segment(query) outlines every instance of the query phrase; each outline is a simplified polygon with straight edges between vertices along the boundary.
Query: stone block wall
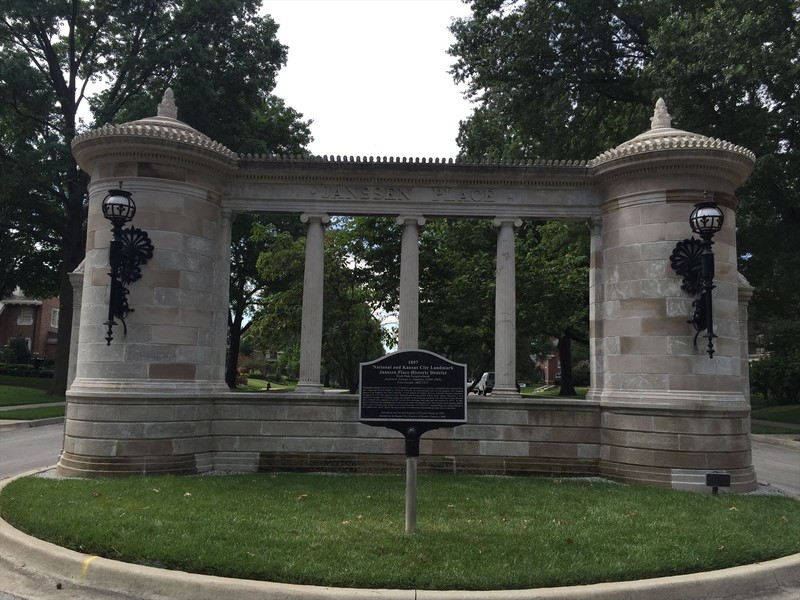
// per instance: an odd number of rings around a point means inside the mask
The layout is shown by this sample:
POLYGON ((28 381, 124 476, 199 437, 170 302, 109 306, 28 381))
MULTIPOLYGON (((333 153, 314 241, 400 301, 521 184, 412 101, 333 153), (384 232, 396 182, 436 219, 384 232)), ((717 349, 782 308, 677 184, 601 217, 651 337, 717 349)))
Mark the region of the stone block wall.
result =
MULTIPOLYGON (((405 465, 403 436, 392 430, 358 423, 358 402, 355 396, 335 394, 302 398, 287 394, 231 394, 216 401, 214 406, 213 433, 216 469, 242 471, 401 471, 405 465)), ((421 438, 418 465, 421 471, 456 473, 596 475, 600 456, 600 415, 598 406, 581 401, 519 400, 514 402, 471 399, 468 405, 468 424, 430 431, 421 438)))
POLYGON ((68 398, 66 413, 64 446, 58 468, 60 475, 100 478, 152 474, 196 474, 213 469, 212 417, 213 409, 211 400, 192 397, 148 397, 121 395, 110 397, 106 395, 101 398, 68 398))

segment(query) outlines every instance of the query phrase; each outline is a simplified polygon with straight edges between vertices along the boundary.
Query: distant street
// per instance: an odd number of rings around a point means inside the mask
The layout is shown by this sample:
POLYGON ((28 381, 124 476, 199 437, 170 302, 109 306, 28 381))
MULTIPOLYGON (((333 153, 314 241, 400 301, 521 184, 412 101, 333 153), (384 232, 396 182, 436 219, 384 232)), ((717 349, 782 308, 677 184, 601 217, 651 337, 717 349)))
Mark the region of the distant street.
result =
POLYGON ((800 497, 800 451, 783 446, 752 440, 752 455, 758 481, 794 495, 800 497))
POLYGON ((0 479, 2 479, 31 470, 56 464, 62 447, 64 423, 39 427, 8 429, 0 429, 0 479))

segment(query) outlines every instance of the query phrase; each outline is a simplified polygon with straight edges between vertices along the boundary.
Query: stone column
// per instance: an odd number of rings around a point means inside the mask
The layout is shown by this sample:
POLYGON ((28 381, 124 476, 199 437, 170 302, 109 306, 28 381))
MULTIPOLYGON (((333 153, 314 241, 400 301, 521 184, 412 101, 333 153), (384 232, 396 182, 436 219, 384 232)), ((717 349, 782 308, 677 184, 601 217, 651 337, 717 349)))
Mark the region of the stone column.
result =
POLYGON ((492 222, 497 231, 495 319, 495 386, 492 392, 493 397, 508 396, 518 397, 519 393, 516 389, 516 304, 515 237, 514 228, 523 225, 520 218, 497 218, 492 222))
POLYGON ((423 216, 401 216, 397 218, 397 225, 402 226, 399 303, 398 350, 418 349, 419 341, 419 235, 420 227, 426 223, 423 216))
POLYGON ((83 260, 73 272, 69 273, 69 278, 73 291, 73 309, 68 371, 67 386, 67 390, 71 386, 76 375, 78 351, 80 336, 80 326, 81 322, 80 315, 82 302, 84 279, 84 263, 83 260))
POLYGON ((599 394, 602 389, 604 367, 603 363, 604 351, 603 323, 602 318, 603 286, 602 268, 603 264, 602 243, 603 222, 601 217, 590 221, 589 226, 591 232, 590 251, 589 296, 590 357, 590 389, 587 395, 587 399, 599 398, 599 394))
POLYGON ((596 373, 592 398, 600 401, 602 416, 600 473, 617 479, 698 491, 711 491, 705 484, 707 473, 719 471, 731 474, 731 491, 744 492, 756 488, 748 431, 749 406, 742 391, 739 297, 735 227, 736 190, 751 172, 755 157, 742 147, 672 128, 664 102, 658 102, 650 130, 596 158, 590 165, 602 190, 602 249, 593 264, 602 280, 602 296, 594 298, 593 336, 602 346, 602 373, 596 373), (710 359, 703 343, 694 344, 694 328, 686 322, 693 316, 693 296, 681 289, 681 278, 671 267, 670 256, 679 241, 693 236, 688 221, 694 205, 707 199, 715 202, 724 210, 724 228, 714 236, 715 274, 713 297, 716 354, 710 359))
MULTIPOLYGON (((236 216, 230 209, 222 209, 220 213, 220 232, 219 259, 216 266, 215 281, 229 282, 231 271, 231 254, 232 226, 236 216)), ((215 345, 222 348, 225 353, 222 360, 223 372, 223 380, 225 364, 227 359, 228 325, 230 310, 230 285, 220 286, 219 292, 220 296, 220 304, 225 307, 224 318, 224 325, 220 323, 216 329, 218 337, 215 345)), ((220 318, 224 315, 220 314, 220 318)))
POLYGON ((743 275, 739 274, 738 304, 740 350, 740 375, 742 392, 749 405, 750 401, 749 363, 748 304, 753 295, 754 289, 749 283, 743 275))
POLYGON ((84 283, 80 313, 80 330, 75 377, 67 393, 64 448, 58 466, 59 474, 98 477, 138 474, 182 474, 212 470, 214 453, 211 425, 214 398, 229 392, 224 380, 228 302, 226 243, 221 206, 224 181, 237 164, 238 156, 177 119, 177 109, 168 90, 156 116, 131 123, 109 125, 77 136, 72 150, 80 167, 90 176, 84 283), (129 284, 127 332, 118 319, 110 346, 105 340, 110 286, 109 271, 110 222, 103 218, 101 204, 108 191, 119 187, 131 193, 137 209, 131 226, 146 231, 155 249, 152 258, 141 267, 141 278, 129 284))
POLYGON ((321 393, 323 388, 320 377, 323 316, 324 256, 324 226, 331 222, 327 214, 303 214, 300 219, 307 224, 307 233, 305 257, 301 336, 301 348, 299 382, 295 392, 308 394, 321 393))

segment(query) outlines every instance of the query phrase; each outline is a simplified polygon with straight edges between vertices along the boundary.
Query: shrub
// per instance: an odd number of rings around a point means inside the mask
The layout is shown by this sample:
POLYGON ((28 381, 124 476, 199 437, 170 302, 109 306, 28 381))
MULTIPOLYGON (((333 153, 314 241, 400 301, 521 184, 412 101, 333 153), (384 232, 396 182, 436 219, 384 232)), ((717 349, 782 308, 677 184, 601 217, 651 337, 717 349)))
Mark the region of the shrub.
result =
POLYGON ((45 370, 35 371, 32 365, 19 364, 0 366, 0 375, 5 375, 35 378, 53 378, 53 371, 45 370))
POLYGON ((10 365, 15 364, 31 364, 32 355, 29 349, 27 340, 21 337, 14 337, 9 340, 6 353, 6 360, 10 365))
POLYGON ((772 353, 751 363, 750 368, 750 375, 751 391, 755 393, 761 393, 769 404, 786 405, 800 403, 800 349, 789 349, 788 351, 772 353))
POLYGON ((572 374, 574 386, 589 386, 590 382, 590 366, 588 361, 580 361, 573 365, 572 374))

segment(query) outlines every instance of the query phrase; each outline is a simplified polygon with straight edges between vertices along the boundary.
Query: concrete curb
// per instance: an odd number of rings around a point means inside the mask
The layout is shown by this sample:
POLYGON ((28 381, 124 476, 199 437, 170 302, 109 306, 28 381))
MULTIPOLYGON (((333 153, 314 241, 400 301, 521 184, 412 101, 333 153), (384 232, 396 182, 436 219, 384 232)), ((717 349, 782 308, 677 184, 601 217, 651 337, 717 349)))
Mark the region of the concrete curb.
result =
POLYGON ((800 451, 800 433, 796 434, 751 434, 751 439, 755 441, 772 445, 776 445, 785 447, 800 451))
POLYGON ((0 420, 0 430, 11 429, 24 429, 64 423, 65 417, 52 417, 50 418, 31 420, 0 420))
MULTIPOLYGON (((50 418, 31 420, 5 420, 7 421, 0 420, 0 431, 5 430, 24 429, 49 425, 64 423, 65 417, 52 417, 50 418)), ((0 412, 0 416, 2 416, 2 412, 0 412)))
MULTIPOLYGON (((378 598, 384 600, 632 600, 643 598, 650 600, 707 600, 735 598, 795 597, 788 594, 800 594, 800 554, 761 563, 703 573, 626 582, 606 583, 582 586, 518 590, 478 591, 441 591, 337 588, 242 580, 174 571, 120 562, 69 550, 22 533, 0 518, 0 546, 3 558, 26 569, 47 574, 49 578, 66 586, 105 590, 125 594, 135 591, 137 597, 153 600, 217 600, 223 596, 242 600, 326 600, 378 598)), ((43 471, 48 469, 39 469, 0 481, 0 489, 15 479, 43 471)))

